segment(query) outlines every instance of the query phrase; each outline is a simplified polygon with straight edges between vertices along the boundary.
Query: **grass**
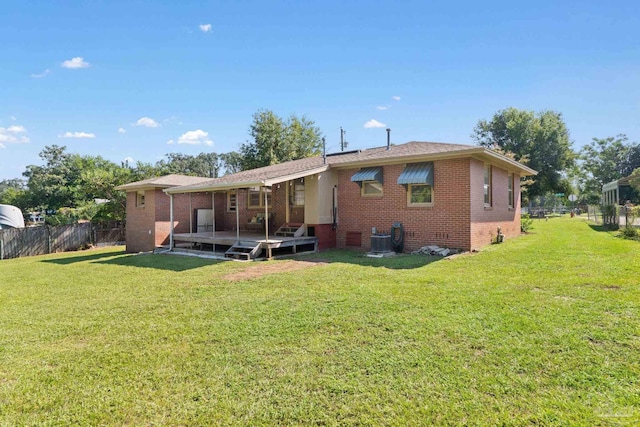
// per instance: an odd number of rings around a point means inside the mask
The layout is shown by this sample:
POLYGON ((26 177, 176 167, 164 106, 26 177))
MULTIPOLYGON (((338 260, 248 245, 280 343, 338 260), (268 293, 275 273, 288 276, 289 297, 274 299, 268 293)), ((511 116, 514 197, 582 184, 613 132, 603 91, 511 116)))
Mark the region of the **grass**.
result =
POLYGON ((640 244, 594 228, 581 219, 557 218, 535 222, 532 234, 449 260, 408 255, 389 259, 370 259, 349 251, 330 251, 303 258, 328 262, 308 269, 273 274, 232 282, 223 277, 259 265, 157 255, 128 255, 119 248, 1 261, 0 271, 0 425, 452 425, 637 425, 640 421, 640 244))

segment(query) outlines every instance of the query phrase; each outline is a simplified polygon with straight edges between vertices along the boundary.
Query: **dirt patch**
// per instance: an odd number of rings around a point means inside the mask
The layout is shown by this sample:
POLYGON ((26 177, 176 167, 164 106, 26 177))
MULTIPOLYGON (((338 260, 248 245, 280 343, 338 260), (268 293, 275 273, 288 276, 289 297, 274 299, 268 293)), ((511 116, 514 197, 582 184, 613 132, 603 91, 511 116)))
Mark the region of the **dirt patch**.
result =
POLYGON ((246 279, 258 278, 266 275, 299 270, 317 266, 326 265, 328 262, 314 262, 306 261, 286 260, 288 261, 266 262, 255 262, 247 263, 247 266, 244 270, 226 275, 223 279, 233 281, 248 280, 246 279))

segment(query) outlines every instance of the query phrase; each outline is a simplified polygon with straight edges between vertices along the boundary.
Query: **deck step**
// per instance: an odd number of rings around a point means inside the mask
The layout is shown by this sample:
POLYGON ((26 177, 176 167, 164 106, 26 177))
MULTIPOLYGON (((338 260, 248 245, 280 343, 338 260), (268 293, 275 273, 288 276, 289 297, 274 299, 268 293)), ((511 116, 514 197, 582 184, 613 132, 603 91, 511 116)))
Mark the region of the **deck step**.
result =
POLYGON ((225 257, 229 258, 238 259, 243 259, 248 260, 256 258, 259 253, 261 249, 261 244, 253 242, 251 243, 246 242, 238 241, 225 252, 225 257))
POLYGON ((303 236, 305 232, 305 228, 304 224, 296 223, 284 223, 274 234, 275 236, 286 237, 299 237, 303 236))

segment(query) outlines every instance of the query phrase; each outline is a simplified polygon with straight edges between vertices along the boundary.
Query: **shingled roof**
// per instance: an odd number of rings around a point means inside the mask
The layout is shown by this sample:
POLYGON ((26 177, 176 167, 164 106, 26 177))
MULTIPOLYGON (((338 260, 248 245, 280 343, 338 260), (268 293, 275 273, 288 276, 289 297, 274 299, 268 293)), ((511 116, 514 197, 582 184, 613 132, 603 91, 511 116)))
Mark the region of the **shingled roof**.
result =
POLYGON ((151 178, 126 184, 114 188, 117 190, 123 190, 128 191, 141 189, 158 188, 162 188, 162 189, 179 186, 188 186, 210 180, 207 178, 173 174, 164 176, 151 178))
POLYGON ((321 156, 310 157, 240 172, 217 178, 204 179, 200 182, 168 188, 165 192, 170 193, 175 193, 220 190, 258 186, 270 186, 274 184, 323 172, 329 169, 352 168, 386 164, 427 161, 448 158, 474 157, 483 160, 487 160, 511 170, 518 171, 522 176, 538 174, 533 170, 500 154, 479 146, 433 142, 423 142, 413 141, 408 143, 374 148, 327 155, 326 160, 321 156))

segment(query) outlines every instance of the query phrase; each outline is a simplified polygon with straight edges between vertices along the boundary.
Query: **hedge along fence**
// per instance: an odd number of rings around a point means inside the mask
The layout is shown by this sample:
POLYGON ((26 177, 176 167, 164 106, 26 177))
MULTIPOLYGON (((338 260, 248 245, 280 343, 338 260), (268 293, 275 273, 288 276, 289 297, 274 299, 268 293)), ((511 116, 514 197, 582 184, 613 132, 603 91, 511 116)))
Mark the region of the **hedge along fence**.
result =
POLYGON ((620 226, 631 227, 636 227, 640 226, 640 206, 598 205, 589 205, 587 211, 588 219, 597 223, 607 226, 611 226, 616 228, 620 226))
POLYGON ((55 226, 42 226, 19 229, 0 229, 0 260, 5 259, 47 254, 51 253, 82 249, 91 245, 102 244, 113 244, 124 241, 124 228, 120 226, 106 229, 87 222, 78 224, 55 226))

